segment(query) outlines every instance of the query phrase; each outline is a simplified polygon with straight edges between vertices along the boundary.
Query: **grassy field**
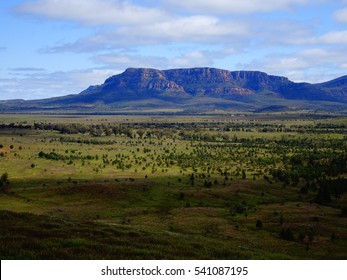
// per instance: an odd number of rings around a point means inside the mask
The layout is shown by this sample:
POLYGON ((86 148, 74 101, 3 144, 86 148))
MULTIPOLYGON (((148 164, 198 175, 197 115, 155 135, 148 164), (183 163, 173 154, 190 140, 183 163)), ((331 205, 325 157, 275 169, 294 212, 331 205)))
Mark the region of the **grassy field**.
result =
POLYGON ((347 259, 347 118, 303 114, 267 114, 215 116, 75 116, 1 115, 0 122, 0 259, 347 259))

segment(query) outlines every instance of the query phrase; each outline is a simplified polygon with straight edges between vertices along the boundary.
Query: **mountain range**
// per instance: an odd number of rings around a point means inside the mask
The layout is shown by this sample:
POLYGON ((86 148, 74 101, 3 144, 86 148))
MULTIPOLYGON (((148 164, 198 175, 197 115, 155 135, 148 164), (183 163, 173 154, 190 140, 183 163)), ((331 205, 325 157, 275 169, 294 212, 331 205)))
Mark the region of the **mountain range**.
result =
POLYGON ((212 110, 228 110, 261 111, 309 109, 315 110, 319 109, 328 110, 347 110, 347 75, 324 83, 311 84, 307 83, 296 83, 285 77, 271 75, 257 71, 231 71, 206 67, 204 68, 196 68, 161 70, 145 68, 130 68, 120 74, 108 78, 103 84, 90 87, 78 94, 69 95, 60 97, 37 100, 9 100, 0 102, 0 110, 4 112, 11 111, 64 111, 68 110, 81 111, 92 111, 105 110, 109 112, 115 111, 158 110, 174 110, 192 112, 200 112, 212 110))

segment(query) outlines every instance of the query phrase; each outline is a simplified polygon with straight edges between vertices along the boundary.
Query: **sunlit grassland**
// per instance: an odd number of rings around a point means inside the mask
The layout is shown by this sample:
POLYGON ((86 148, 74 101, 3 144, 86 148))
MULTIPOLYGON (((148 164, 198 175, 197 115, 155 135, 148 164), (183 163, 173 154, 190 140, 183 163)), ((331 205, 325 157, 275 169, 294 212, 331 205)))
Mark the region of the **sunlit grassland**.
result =
POLYGON ((1 258, 83 258, 178 259, 183 258, 214 259, 233 258, 345 259, 347 250, 346 218, 341 211, 347 203, 346 194, 331 197, 331 201, 317 202, 320 181, 324 176, 333 179, 346 178, 346 170, 336 175, 318 174, 309 168, 311 163, 319 167, 347 154, 345 118, 322 119, 287 116, 169 116, 37 116, 5 115, 0 124, 17 124, 0 130, 0 174, 8 173, 9 183, 0 195, 1 224, 0 253, 1 258), (33 128, 35 123, 89 126, 87 132, 63 133, 57 130, 33 128), (289 171, 289 182, 273 175, 276 170, 289 171), (107 132, 108 127, 119 127, 124 130, 107 132), (18 124, 30 125, 32 128, 19 128, 18 124), (301 167, 306 173, 300 174, 301 167), (294 163, 302 166, 296 168, 294 163))

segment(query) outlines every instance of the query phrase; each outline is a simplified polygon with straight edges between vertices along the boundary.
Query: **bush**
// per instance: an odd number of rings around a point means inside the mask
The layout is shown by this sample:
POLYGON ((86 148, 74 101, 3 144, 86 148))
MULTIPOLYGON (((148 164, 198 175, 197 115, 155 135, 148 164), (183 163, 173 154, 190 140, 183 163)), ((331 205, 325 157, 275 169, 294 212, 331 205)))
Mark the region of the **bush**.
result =
POLYGON ((294 235, 293 231, 289 228, 282 228, 280 234, 280 238, 283 239, 290 241, 294 241, 294 235))
POLYGON ((6 173, 3 173, 0 179, 0 190, 2 193, 5 189, 5 187, 9 185, 8 175, 7 171, 6 173))
POLYGON ((329 203, 331 202, 331 198, 329 189, 327 188, 322 188, 322 186, 319 190, 317 195, 315 199, 315 202, 319 204, 324 204, 329 203))
POLYGON ((341 216, 343 217, 347 217, 347 206, 344 206, 341 210, 341 216))
POLYGON ((256 223, 256 227, 260 229, 261 228, 263 227, 263 224, 261 220, 257 220, 256 223))

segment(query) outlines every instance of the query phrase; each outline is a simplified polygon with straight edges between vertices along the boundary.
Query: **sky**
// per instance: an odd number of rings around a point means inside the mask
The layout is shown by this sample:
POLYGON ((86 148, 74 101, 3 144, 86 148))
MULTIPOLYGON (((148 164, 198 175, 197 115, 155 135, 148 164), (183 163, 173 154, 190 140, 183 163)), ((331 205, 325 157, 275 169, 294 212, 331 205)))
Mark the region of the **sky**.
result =
POLYGON ((102 84, 107 77, 121 73, 129 67, 147 67, 159 69, 166 69, 196 67, 212 67, 230 70, 255 70, 286 77, 293 81, 317 83, 330 80, 347 74, 347 0, 167 0, 20 0, 0 1, 0 100, 13 99, 37 99, 78 93, 91 85, 102 84))

